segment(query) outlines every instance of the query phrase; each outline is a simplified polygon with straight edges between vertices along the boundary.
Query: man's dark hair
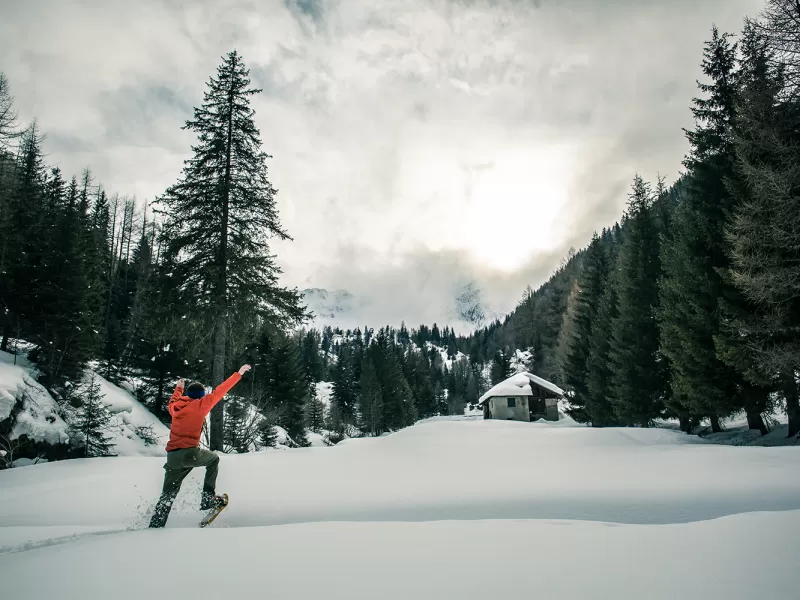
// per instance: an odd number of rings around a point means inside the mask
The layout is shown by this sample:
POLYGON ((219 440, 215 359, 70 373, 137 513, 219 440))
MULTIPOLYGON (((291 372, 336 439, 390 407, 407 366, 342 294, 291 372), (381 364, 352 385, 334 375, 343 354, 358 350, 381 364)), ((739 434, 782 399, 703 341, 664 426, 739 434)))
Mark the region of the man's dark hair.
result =
POLYGON ((193 382, 186 388, 185 392, 188 397, 195 399, 202 398, 205 394, 205 387, 201 383, 197 382, 193 382))

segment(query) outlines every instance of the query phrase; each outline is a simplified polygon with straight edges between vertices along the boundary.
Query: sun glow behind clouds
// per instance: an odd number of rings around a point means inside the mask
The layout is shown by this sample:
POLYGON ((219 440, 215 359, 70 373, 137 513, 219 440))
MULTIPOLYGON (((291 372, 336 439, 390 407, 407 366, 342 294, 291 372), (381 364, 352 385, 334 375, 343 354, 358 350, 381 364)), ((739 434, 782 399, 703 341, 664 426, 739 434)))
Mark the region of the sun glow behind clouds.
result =
MULTIPOLYGON (((510 146, 489 152, 468 148, 420 143, 401 159, 396 191, 405 201, 401 221, 407 226, 406 249, 411 250, 422 245, 435 252, 445 250, 467 253, 474 261, 492 270, 512 272, 526 264, 535 253, 551 251, 562 243, 571 217, 566 213, 569 184, 569 167, 573 158, 570 148, 557 144, 550 146, 510 146)), ((387 243, 385 236, 377 233, 373 243, 376 250, 387 243)))
POLYGON ((475 174, 459 245, 471 252, 477 260, 497 269, 511 271, 523 265, 529 257, 538 251, 545 251, 556 247, 562 236, 558 230, 567 199, 567 181, 564 155, 557 150, 547 151, 518 151, 505 154, 475 174))

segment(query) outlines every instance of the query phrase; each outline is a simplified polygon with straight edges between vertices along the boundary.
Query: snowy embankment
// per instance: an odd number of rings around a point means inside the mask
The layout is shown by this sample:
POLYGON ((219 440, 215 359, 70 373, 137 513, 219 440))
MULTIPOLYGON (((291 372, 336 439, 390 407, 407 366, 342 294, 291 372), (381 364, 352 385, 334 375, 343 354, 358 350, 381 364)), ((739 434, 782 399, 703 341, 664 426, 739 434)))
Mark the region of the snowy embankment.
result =
POLYGON ((164 447, 169 437, 169 429, 127 391, 110 383, 100 376, 96 375, 103 401, 112 416, 111 428, 108 432, 114 447, 111 451, 120 456, 166 456, 164 447), (146 440, 138 435, 138 430, 143 427, 150 428, 149 434, 153 436, 153 440, 146 440))
POLYGON ((175 598, 245 597, 258 593, 277 598, 446 598, 530 598, 532 585, 543 598, 684 598, 688 583, 692 595, 706 598, 795 597, 800 585, 800 539, 800 456, 797 448, 736 448, 709 444, 671 430, 569 428, 568 423, 538 424, 439 418, 378 439, 352 439, 332 448, 313 448, 222 457, 218 488, 230 494, 231 504, 211 529, 197 530, 200 471, 187 478, 166 530, 142 530, 161 486, 162 460, 154 458, 119 458, 70 461, 0 472, 0 579, 11 598, 101 598, 113 589, 115 598, 138 598, 166 594, 175 598), (208 564, 214 575, 200 576, 197 564, 208 564))
POLYGON ((25 435, 30 441, 54 445, 64 444, 68 443, 67 425, 58 413, 57 405, 46 389, 31 376, 25 359, 18 357, 18 364, 14 364, 14 356, 0 350, 0 423, 14 419, 8 436, 9 440, 16 440, 25 435))
MULTIPOLYGON (((63 412, 48 391, 34 379, 33 368, 23 355, 18 355, 15 362, 14 355, 0 351, 0 423, 13 416, 10 439, 17 440, 23 436, 31 441, 50 445, 67 444, 70 440, 68 423, 63 419, 63 412)), ((104 432, 113 445, 110 452, 122 456, 165 456, 164 446, 169 436, 169 429, 127 391, 110 383, 95 372, 96 380, 99 385, 101 400, 112 416, 108 430, 104 432)), ((17 467, 33 463, 29 458, 15 461, 17 467)), ((87 369, 87 378, 92 372, 87 369)))

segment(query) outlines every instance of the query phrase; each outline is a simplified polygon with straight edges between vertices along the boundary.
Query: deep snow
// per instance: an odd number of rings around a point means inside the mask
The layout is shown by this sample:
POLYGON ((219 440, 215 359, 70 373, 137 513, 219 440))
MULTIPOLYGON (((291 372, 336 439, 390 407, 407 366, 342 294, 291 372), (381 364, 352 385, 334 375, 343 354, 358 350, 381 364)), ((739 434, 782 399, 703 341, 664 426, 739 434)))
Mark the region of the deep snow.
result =
POLYGON ((736 448, 703 443, 699 438, 663 429, 595 429, 570 426, 569 420, 548 424, 436 418, 380 439, 351 439, 335 447, 222 456, 218 490, 230 493, 231 505, 209 529, 196 529, 201 514, 197 509, 201 471, 189 475, 165 531, 141 530, 160 488, 163 458, 117 458, 68 461, 0 472, 0 577, 10 598, 96 598, 115 597, 234 598, 256 595, 277 598, 530 598, 533 589, 540 598, 671 598, 691 596, 709 598, 791 597, 800 587, 800 539, 800 456, 797 448, 736 448))
POLYGON ((85 537, 78 541, 0 556, 0 576, 9 599, 138 599, 145 598, 228 599, 251 598, 298 599, 510 599, 680 599, 797 598, 797 532, 800 527, 800 512, 739 515, 718 520, 671 526, 617 526, 600 523, 565 521, 464 521, 408 523, 322 523, 250 528, 171 529, 85 537), (769 551, 758 548, 753 541, 763 540, 769 551))

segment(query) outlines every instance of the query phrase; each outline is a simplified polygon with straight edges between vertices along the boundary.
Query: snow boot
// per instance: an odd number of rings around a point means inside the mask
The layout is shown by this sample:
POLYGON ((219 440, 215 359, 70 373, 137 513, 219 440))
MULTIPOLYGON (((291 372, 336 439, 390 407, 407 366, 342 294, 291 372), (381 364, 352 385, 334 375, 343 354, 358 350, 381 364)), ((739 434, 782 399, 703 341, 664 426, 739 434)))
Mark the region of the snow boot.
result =
POLYGON ((224 497, 214 495, 213 493, 203 492, 201 499, 201 503, 200 510, 207 511, 215 508, 219 508, 225 505, 226 501, 224 497))
POLYGON ((162 494, 155 508, 149 524, 149 528, 162 528, 165 526, 173 504, 175 496, 171 494, 162 494))

